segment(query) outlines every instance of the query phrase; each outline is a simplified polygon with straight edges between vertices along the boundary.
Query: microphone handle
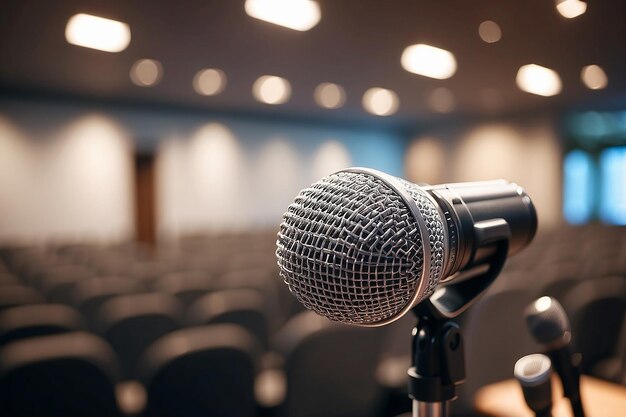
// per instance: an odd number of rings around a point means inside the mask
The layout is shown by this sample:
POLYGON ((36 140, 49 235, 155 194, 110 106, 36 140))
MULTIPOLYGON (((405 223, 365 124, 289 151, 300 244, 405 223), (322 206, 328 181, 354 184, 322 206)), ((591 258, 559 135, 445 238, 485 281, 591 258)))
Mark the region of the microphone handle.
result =
POLYGON ((574 363, 572 354, 567 345, 560 348, 554 349, 548 352, 553 367, 560 377, 565 397, 569 398, 573 412, 574 417, 585 417, 580 394, 580 374, 578 364, 574 363))

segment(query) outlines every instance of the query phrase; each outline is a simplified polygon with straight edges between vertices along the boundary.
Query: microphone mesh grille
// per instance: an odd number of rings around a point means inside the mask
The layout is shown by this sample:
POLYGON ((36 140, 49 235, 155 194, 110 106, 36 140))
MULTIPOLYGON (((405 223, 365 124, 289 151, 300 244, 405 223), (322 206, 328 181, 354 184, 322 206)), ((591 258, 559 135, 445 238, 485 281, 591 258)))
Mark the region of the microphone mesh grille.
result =
MULTIPOLYGON (((396 316, 411 302, 417 290, 424 262, 423 244, 417 221, 399 194, 382 180, 371 174, 350 172, 339 172, 323 179, 300 193, 286 213, 278 235, 277 256, 282 278, 290 290, 303 305, 332 320, 361 325, 373 324, 396 316)), ((406 182, 405 186, 415 200, 429 232, 428 243, 431 250, 429 281, 422 298, 430 296, 436 287, 443 269, 444 249, 443 223, 435 206, 416 185, 406 182)))

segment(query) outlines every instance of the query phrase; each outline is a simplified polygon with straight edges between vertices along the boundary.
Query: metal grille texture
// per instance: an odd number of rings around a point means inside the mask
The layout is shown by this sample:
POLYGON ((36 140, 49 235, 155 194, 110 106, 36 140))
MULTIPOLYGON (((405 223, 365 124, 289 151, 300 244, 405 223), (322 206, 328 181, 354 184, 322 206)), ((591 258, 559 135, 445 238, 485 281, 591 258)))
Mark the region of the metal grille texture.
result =
MULTIPOLYGON (((384 181, 370 173, 343 171, 326 177, 300 193, 284 215, 277 241, 277 256, 282 278, 296 298, 306 307, 332 320, 359 325, 374 325, 397 317, 412 301, 418 289, 424 263, 423 239, 417 221, 400 195, 384 181)), ((429 282, 419 301, 431 295, 440 279, 445 252, 443 223, 435 206, 415 184, 401 182, 415 201, 426 225, 430 257, 429 282)))

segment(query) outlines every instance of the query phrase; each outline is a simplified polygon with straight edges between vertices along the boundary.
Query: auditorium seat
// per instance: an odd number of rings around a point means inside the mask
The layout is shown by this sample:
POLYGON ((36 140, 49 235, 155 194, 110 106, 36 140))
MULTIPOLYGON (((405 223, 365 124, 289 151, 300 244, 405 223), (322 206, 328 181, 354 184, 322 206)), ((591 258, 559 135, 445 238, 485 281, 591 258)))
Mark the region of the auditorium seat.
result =
POLYGON ((225 323, 236 324, 244 328, 257 338, 264 350, 268 347, 268 316, 266 301, 261 293, 252 289, 236 289, 232 290, 215 291, 200 298, 188 309, 186 323, 191 326, 225 323))
POLYGON ((91 327, 95 327, 96 315, 101 305, 110 299, 120 295, 125 295, 145 291, 145 287, 142 282, 125 277, 105 276, 84 280, 80 282, 74 287, 72 297, 72 303, 83 315, 91 327))
POLYGON ((254 289, 261 292, 266 301, 266 307, 271 321, 269 325, 271 329, 274 329, 282 322, 281 307, 279 299, 279 286, 283 286, 278 276, 272 275, 271 271, 260 268, 253 268, 251 269, 238 269, 219 275, 216 280, 214 285, 216 289, 241 289, 245 288, 254 289))
POLYGON ((15 275, 3 270, 4 271, 0 271, 0 288, 6 285, 18 285, 20 284, 20 280, 15 275))
POLYGON ((561 303, 566 293, 578 283, 587 278, 584 268, 581 269, 580 262, 572 261, 568 262, 558 262, 550 265, 543 270, 537 273, 542 282, 541 290, 538 296, 547 295, 553 297, 561 303))
POLYGON ((167 274, 159 278, 153 283, 152 288, 156 291, 162 291, 176 296, 185 306, 189 306, 195 301, 211 290, 212 278, 208 273, 201 271, 184 271, 167 274))
POLYGON ((100 308, 97 315, 97 327, 118 354, 124 376, 130 379, 134 374, 138 358, 149 345, 160 337, 180 328, 182 320, 183 307, 179 301, 171 295, 160 293, 145 293, 119 296, 106 301, 100 308))
POLYGON ((626 278, 619 276, 608 276, 583 281, 578 284, 565 295, 563 302, 563 306, 570 319, 572 331, 572 342, 575 350, 582 353, 582 371, 589 374, 597 363, 613 356, 617 345, 619 334, 626 312, 626 278))
POLYGON ((103 340, 91 334, 77 332, 31 338, 13 342, 0 349, 0 405, 3 415, 13 417, 114 417, 119 415, 114 389, 114 384, 117 379, 117 364, 113 352, 103 340))
POLYGON ((75 331, 84 330, 85 326, 83 319, 79 312, 65 305, 51 304, 41 304, 37 305, 18 306, 6 309, 0 312, 0 347, 13 341, 26 338, 75 331))
POLYGON ((6 285, 1 287, 0 296, 0 311, 7 308, 16 306, 25 305, 45 303, 43 295, 36 290, 32 288, 20 285, 6 285))
POLYGON ((291 417, 363 417, 375 415, 381 405, 382 393, 376 381, 375 375, 382 344, 381 329, 363 328, 333 322, 310 311, 306 311, 289 320, 276 338, 276 349, 285 357, 285 370, 287 381, 287 395, 281 411, 281 415, 291 417))
POLYGON ((475 392, 481 387, 490 383, 511 378, 516 360, 525 355, 541 351, 542 347, 535 343, 527 329, 524 317, 524 310, 535 298, 535 292, 518 283, 516 288, 504 282, 500 283, 496 281, 484 296, 458 318, 464 338, 466 373, 466 382, 458 387, 459 398, 453 402, 451 411, 464 416, 471 411, 475 392))
POLYGON ((42 273, 38 284, 48 299, 53 302, 70 303, 72 298, 73 291, 77 284, 82 281, 93 277, 94 273, 85 267, 76 265, 64 265, 48 269, 42 273))
POLYGON ((147 389, 148 399, 145 415, 149 417, 247 417, 256 415, 256 406, 254 400, 254 389, 255 367, 254 358, 258 356, 258 347, 253 336, 239 326, 226 324, 189 328, 170 333, 152 344, 141 358, 139 376, 147 389))

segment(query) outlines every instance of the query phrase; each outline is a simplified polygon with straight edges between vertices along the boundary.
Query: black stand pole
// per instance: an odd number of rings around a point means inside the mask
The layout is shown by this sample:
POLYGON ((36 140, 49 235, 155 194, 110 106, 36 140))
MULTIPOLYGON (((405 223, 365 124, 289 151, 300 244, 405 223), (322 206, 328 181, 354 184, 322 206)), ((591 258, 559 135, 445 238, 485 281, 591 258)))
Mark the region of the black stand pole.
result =
POLYGON ((464 381, 465 377, 465 362, 462 336, 458 324, 448 319, 443 319, 432 314, 425 309, 421 311, 416 311, 418 322, 413 331, 413 365, 409 370, 409 396, 413 401, 413 417, 446 417, 448 413, 448 403, 456 397, 456 385, 464 381))
POLYGON ((428 300, 417 305, 413 309, 418 321, 413 331, 413 351, 412 366, 409 370, 409 396, 413 401, 413 417, 447 417, 449 402, 456 398, 456 386, 465 380, 465 363, 463 342, 459 325, 452 320, 472 305, 486 290, 499 274, 507 257, 511 232, 507 223, 503 218, 474 223, 473 237, 476 248, 491 248, 492 256, 477 263, 473 261, 456 274, 455 279, 448 285, 441 286, 428 300))

